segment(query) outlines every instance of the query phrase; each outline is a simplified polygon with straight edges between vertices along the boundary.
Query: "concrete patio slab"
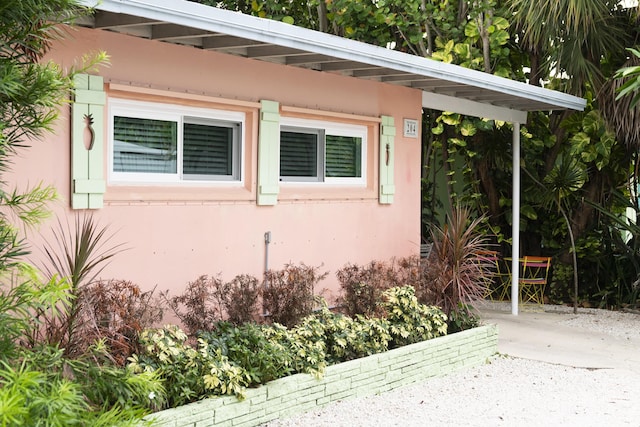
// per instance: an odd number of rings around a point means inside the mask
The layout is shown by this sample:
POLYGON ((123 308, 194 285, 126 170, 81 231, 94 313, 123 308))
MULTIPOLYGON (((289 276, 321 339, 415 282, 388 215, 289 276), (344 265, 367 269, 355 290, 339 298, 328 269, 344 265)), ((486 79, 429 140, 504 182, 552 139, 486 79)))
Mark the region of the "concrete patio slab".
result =
POLYGON ((624 369, 640 374, 640 339, 630 337, 624 338, 601 332, 569 326, 565 324, 574 314, 549 312, 520 312, 518 317, 504 311, 481 308, 480 313, 484 324, 497 324, 499 333, 498 349, 500 353, 516 357, 575 367, 599 369, 624 369))

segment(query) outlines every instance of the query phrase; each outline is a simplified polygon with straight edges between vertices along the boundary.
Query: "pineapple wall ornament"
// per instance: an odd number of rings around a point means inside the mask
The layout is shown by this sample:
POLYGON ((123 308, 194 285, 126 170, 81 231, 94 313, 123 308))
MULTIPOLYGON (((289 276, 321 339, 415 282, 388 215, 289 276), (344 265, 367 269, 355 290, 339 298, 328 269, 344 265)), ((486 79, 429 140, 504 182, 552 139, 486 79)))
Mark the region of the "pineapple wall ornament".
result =
POLYGON ((83 117, 85 124, 85 129, 83 135, 83 139, 85 147, 89 152, 93 148, 95 140, 95 132, 93 128, 94 120, 92 114, 85 114, 83 117))

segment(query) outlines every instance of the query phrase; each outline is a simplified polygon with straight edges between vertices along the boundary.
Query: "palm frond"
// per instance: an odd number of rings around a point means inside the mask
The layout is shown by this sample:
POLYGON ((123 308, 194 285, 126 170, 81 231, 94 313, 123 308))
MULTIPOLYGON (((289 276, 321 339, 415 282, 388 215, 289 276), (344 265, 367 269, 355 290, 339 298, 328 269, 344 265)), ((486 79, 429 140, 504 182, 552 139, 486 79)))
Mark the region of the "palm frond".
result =
MULTIPOLYGON (((607 81, 598 94, 598 103, 603 115, 607 122, 610 129, 614 131, 617 139, 625 144, 628 150, 637 150, 640 146, 640 108, 637 107, 640 100, 640 91, 637 90, 640 86, 640 80, 636 86, 636 95, 632 96, 633 91, 632 86, 637 80, 628 77, 633 74, 626 73, 624 78, 620 69, 613 78, 607 81), (623 90, 625 95, 620 95, 623 90)), ((634 49, 629 49, 633 54, 627 61, 622 69, 640 68, 640 52, 634 49)))
POLYGON ((625 31, 619 20, 616 3, 609 0, 561 0, 541 2, 537 0, 511 0, 510 4, 514 25, 525 48, 545 58, 544 66, 556 70, 557 75, 564 80, 566 92, 581 95, 586 83, 597 90, 605 81, 599 66, 601 60, 608 57, 610 53, 624 50, 625 31))

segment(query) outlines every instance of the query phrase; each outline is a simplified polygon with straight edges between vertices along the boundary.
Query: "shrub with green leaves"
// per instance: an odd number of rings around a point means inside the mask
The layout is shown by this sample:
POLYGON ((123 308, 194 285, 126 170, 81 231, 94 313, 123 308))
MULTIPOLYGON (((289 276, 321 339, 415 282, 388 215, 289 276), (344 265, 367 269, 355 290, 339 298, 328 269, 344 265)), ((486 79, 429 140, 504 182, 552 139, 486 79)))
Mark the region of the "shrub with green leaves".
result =
POLYGON ((325 348, 327 364, 334 364, 366 356, 388 350, 388 343, 391 338, 389 331, 389 323, 383 318, 367 318, 359 315, 355 319, 338 313, 333 313, 325 305, 321 310, 303 319, 293 330, 298 336, 321 345, 325 348))
POLYGON ((46 426, 50 427, 87 426, 105 427, 146 425, 138 421, 148 412, 139 407, 132 405, 125 407, 114 406, 109 409, 108 405, 93 405, 84 398, 87 388, 78 382, 44 370, 25 362, 13 367, 5 362, 0 362, 0 426, 46 426))
POLYGON ((275 344, 279 345, 288 350, 288 357, 291 357, 287 362, 291 368, 292 373, 308 373, 313 375, 318 378, 321 378, 327 365, 326 361, 325 344, 323 340, 314 340, 308 339, 310 333, 303 328, 287 329, 285 326, 275 323, 265 327, 264 331, 268 339, 275 344))
POLYGON ((164 328, 144 331, 141 335, 141 343, 144 349, 143 353, 131 357, 128 367, 135 373, 148 372, 156 372, 163 381, 167 392, 167 406, 173 407, 194 401, 206 396, 221 395, 235 395, 240 398, 244 398, 244 388, 249 385, 249 376, 242 368, 232 364, 219 348, 212 347, 204 339, 198 339, 196 349, 187 343, 188 337, 180 328, 174 325, 164 326, 164 328))
POLYGON ((447 334, 447 315, 437 307, 421 304, 416 297, 414 288, 409 286, 391 288, 383 293, 385 300, 383 305, 386 311, 386 318, 390 325, 390 330, 391 337, 390 348, 394 348, 438 337, 447 334))
POLYGON ((155 402, 164 400, 164 391, 158 379, 150 374, 137 375, 112 365, 103 341, 97 341, 82 354, 72 359, 68 358, 64 349, 51 345, 46 341, 33 340, 40 335, 36 332, 42 325, 31 316, 35 312, 47 312, 50 319, 57 321, 56 317, 62 314, 72 296, 68 282, 55 277, 43 284, 30 266, 24 265, 18 270, 14 270, 12 279, 18 283, 0 287, 0 327, 6 334, 7 340, 0 340, 2 347, 0 354, 0 425, 42 425, 53 426, 92 425, 101 426, 132 425, 145 414, 157 409, 155 402), (157 400, 149 399, 150 395, 157 396, 157 400))
POLYGON ((161 329, 143 331, 140 342, 145 352, 130 358, 129 368, 133 373, 153 372, 163 381, 167 392, 167 405, 172 407, 214 395, 235 395, 243 399, 245 387, 256 385, 294 373, 309 373, 321 378, 327 364, 334 364, 382 352, 392 348, 444 335, 447 331, 447 317, 440 309, 418 303, 412 286, 390 288, 383 294, 386 299, 383 306, 388 316, 383 318, 351 317, 330 311, 325 303, 320 310, 304 318, 291 329, 277 323, 266 325, 249 324, 235 325, 229 322, 216 322, 214 330, 200 333, 194 347, 188 343, 188 336, 176 326, 166 326, 161 329))
POLYGON ((250 386, 262 384, 272 380, 289 375, 292 371, 290 350, 274 340, 269 340, 264 330, 269 327, 248 323, 237 326, 229 322, 218 322, 215 331, 200 333, 199 338, 207 343, 209 349, 214 351, 218 350, 234 364, 242 368, 248 377, 250 386))
POLYGON ((478 315, 473 311, 473 307, 460 303, 457 310, 452 311, 449 316, 449 333, 453 333, 477 327, 481 324, 478 315))
POLYGON ((388 350, 392 338, 390 330, 390 322, 385 318, 369 318, 359 315, 355 317, 354 327, 355 325, 356 338, 352 344, 355 353, 358 357, 362 357, 386 351, 388 350))
POLYGON ((105 357, 100 347, 95 348, 92 355, 86 355, 82 358, 69 359, 65 357, 63 350, 45 344, 34 348, 21 351, 19 356, 20 362, 13 364, 0 360, 0 425, 86 426, 135 426, 143 416, 159 408, 158 403, 164 401, 164 390, 158 378, 152 373, 136 374, 121 368, 98 363, 105 357))
POLYGON ((56 276, 46 282, 41 281, 34 267, 19 262, 15 267, 6 272, 0 265, 0 331, 0 360, 8 361, 17 359, 22 349, 20 346, 33 347, 36 343, 35 337, 41 325, 33 316, 34 312, 48 312, 55 315, 60 313, 60 309, 68 306, 72 298, 69 285, 67 281, 56 276))

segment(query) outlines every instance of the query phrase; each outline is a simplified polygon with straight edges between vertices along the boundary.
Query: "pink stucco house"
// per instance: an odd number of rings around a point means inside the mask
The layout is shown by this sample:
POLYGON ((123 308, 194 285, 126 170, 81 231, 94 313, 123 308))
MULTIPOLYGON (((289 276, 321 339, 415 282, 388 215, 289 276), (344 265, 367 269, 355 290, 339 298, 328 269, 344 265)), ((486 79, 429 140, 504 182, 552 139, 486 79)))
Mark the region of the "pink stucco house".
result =
POLYGON ((514 144, 519 144, 518 124, 525 122, 527 110, 583 109, 582 99, 442 63, 291 26, 179 0, 101 0, 94 17, 83 22, 53 48, 49 58, 68 68, 84 54, 102 50, 110 55, 110 65, 78 79, 71 108, 65 108, 55 133, 23 153, 16 162, 12 179, 17 186, 41 181, 55 185, 63 199, 54 210, 62 218, 90 208, 102 224, 109 224, 130 250, 115 258, 101 276, 131 280, 144 288, 182 290, 186 283, 203 274, 220 274, 227 279, 244 272, 260 278, 265 268, 280 268, 287 262, 321 265, 331 273, 325 284, 337 291, 333 273, 347 262, 360 263, 418 254, 420 245, 421 108, 425 107, 514 122, 514 144), (89 115, 95 137, 90 151, 87 146, 89 115))

